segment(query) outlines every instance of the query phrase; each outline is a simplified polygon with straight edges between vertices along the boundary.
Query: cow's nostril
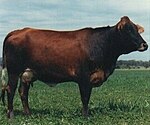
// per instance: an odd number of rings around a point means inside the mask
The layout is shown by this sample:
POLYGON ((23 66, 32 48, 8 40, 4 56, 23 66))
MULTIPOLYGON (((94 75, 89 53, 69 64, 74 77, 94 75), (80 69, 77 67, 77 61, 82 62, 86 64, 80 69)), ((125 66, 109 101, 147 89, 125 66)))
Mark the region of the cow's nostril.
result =
POLYGON ((148 44, 146 43, 141 43, 140 48, 139 47, 138 51, 142 51, 140 52, 147 50, 148 48, 148 44))
POLYGON ((146 48, 148 47, 147 43, 143 43, 143 47, 146 48))

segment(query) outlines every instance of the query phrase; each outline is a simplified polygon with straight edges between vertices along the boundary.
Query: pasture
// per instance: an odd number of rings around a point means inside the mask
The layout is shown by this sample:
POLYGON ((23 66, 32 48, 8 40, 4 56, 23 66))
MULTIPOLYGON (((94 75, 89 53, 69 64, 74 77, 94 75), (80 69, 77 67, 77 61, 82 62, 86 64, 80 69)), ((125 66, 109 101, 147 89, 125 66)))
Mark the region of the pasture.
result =
POLYGON ((44 84, 38 81, 34 83, 34 86, 30 88, 29 101, 30 107, 32 112, 32 116, 24 116, 22 112, 22 107, 19 95, 16 90, 16 95, 14 101, 15 118, 9 121, 6 117, 6 111, 1 102, 0 107, 0 125, 5 125, 9 124, 16 125, 150 125, 150 70, 116 70, 112 76, 100 87, 93 89, 89 105, 90 109, 90 114, 89 118, 85 119, 85 118, 81 116, 81 110, 82 104, 81 106, 80 96, 77 84, 72 83, 68 83, 60 84, 55 87, 51 87, 51 88, 44 84))

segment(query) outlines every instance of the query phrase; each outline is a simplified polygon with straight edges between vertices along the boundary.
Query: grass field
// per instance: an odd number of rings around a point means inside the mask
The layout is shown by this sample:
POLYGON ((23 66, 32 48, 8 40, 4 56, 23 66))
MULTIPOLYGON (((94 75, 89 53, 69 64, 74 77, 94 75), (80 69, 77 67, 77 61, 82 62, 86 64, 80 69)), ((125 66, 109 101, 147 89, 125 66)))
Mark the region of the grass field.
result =
POLYGON ((89 105, 91 114, 87 120, 81 116, 81 106, 82 108, 78 87, 75 83, 60 84, 55 87, 51 88, 44 84, 40 82, 35 82, 34 87, 30 89, 30 96, 29 100, 32 113, 32 115, 28 117, 23 115, 21 102, 17 91, 14 101, 15 117, 13 120, 8 120, 6 117, 5 108, 0 104, 0 125, 12 124, 13 125, 150 125, 150 70, 117 70, 102 86, 98 88, 94 88, 91 97, 89 105))

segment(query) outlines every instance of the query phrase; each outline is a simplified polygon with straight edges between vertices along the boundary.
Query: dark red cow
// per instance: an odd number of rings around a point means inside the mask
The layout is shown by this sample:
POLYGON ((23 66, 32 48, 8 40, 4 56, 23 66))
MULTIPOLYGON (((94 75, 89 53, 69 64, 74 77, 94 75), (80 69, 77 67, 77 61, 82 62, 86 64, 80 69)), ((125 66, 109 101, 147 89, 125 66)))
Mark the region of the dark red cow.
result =
POLYGON ((124 16, 117 24, 111 27, 86 28, 74 31, 59 31, 45 30, 29 28, 18 30, 12 32, 7 35, 4 41, 3 50, 3 62, 2 79, 4 78, 5 74, 4 70, 7 69, 8 75, 8 83, 2 90, 2 99, 4 102, 4 94, 7 90, 8 104, 8 110, 7 114, 9 118, 13 117, 13 100, 19 77, 21 78, 20 83, 19 91, 21 98, 25 114, 30 114, 28 102, 28 93, 30 85, 33 82, 37 79, 42 81, 49 85, 54 85, 58 83, 64 82, 71 81, 78 83, 80 91, 81 96, 81 100, 83 104, 83 115, 86 116, 88 115, 88 105, 91 92, 92 88, 99 86, 111 75, 115 68, 116 62, 118 57, 123 54, 127 54, 134 51, 143 51, 147 50, 148 46, 139 33, 143 32, 144 30, 141 26, 134 24, 128 17, 124 16))

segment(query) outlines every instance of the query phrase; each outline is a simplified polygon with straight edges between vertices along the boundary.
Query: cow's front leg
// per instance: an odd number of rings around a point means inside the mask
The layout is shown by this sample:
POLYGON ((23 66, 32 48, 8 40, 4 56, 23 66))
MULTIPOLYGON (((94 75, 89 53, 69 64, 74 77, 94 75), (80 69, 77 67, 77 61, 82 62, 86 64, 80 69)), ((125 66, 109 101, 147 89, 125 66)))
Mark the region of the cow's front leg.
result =
POLYGON ((25 83, 20 80, 20 85, 18 90, 20 95, 23 107, 24 112, 26 115, 30 115, 31 113, 29 107, 28 100, 28 96, 30 85, 29 83, 25 83))
POLYGON ((82 113, 84 117, 87 117, 89 115, 89 111, 88 106, 89 101, 92 89, 92 86, 88 83, 80 83, 79 86, 80 93, 81 97, 81 99, 83 106, 82 113))

